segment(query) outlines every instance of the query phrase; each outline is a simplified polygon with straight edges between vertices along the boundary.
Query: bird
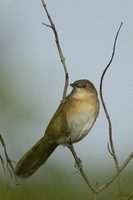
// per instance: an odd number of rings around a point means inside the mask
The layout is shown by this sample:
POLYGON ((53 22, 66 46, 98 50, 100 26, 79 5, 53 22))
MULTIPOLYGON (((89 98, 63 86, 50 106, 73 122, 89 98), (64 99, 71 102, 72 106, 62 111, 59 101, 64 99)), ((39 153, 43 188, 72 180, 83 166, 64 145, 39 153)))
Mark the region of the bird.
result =
POLYGON ((89 132, 93 126, 96 120, 99 113, 100 105, 97 91, 93 83, 86 79, 80 79, 82 80, 77 80, 71 84, 72 90, 70 94, 65 98, 65 103, 61 102, 55 113, 49 123, 45 131, 44 135, 28 152, 24 154, 24 156, 20 159, 15 168, 15 173, 17 177, 22 178, 28 178, 37 171, 39 167, 43 165, 56 148, 57 146, 61 145, 68 146, 71 142, 72 144, 78 142, 84 138, 89 132), (68 134, 71 137, 68 140, 68 134))

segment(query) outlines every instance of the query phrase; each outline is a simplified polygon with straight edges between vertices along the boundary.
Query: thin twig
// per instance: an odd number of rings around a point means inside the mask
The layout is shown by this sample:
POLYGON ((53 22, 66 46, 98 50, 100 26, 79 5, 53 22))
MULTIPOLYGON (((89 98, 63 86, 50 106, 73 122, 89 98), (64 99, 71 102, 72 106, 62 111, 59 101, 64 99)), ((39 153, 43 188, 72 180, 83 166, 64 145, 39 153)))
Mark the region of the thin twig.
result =
POLYGON ((98 193, 93 192, 93 200, 98 200, 99 191, 98 193))
POLYGON ((99 188, 99 192, 100 192, 106 188, 118 177, 119 173, 123 171, 127 165, 133 158, 133 153, 131 153, 126 160, 121 166, 120 168, 119 166, 119 172, 116 172, 107 183, 99 188))
POLYGON ((7 172, 10 172, 10 175, 12 179, 12 174, 14 175, 16 183, 17 189, 17 197, 18 199, 20 190, 18 180, 15 173, 14 167, 12 163, 13 162, 8 155, 6 148, 6 145, 3 138, 1 134, 0 135, 0 141, 3 147, 5 155, 6 161, 7 164, 5 166, 5 162, 3 158, 2 157, 1 155, 0 157, 4 171, 5 175, 7 188, 9 189, 10 183, 9 177, 9 173, 7 172))
POLYGON ((68 137, 67 133, 69 132, 68 128, 68 124, 65 110, 66 97, 68 85, 69 83, 69 77, 65 61, 65 58, 62 51, 59 40, 58 33, 56 29, 55 25, 49 13, 46 5, 44 1, 45 0, 41 0, 42 4, 47 16, 50 23, 50 25, 48 25, 44 23, 41 23, 44 25, 51 28, 52 29, 54 33, 55 39, 56 44, 60 58, 61 62, 62 63, 65 74, 65 81, 63 93, 62 99, 61 103, 63 104, 62 109, 63 107, 63 111, 64 125, 63 123, 64 127, 64 130, 68 130, 66 132, 66 138, 68 137))
POLYGON ((96 189, 93 185, 89 179, 86 175, 84 171, 82 166, 82 162, 78 156, 77 155, 74 149, 73 144, 69 144, 68 147, 70 150, 75 160, 76 166, 80 172, 85 181, 91 190, 95 193, 97 193, 96 189))
MULTIPOLYGON (((102 104, 107 118, 109 126, 109 134, 110 142, 112 153, 112 154, 115 158, 116 155, 113 142, 112 133, 112 126, 110 117, 104 101, 103 96, 103 81, 105 74, 107 70, 111 64, 113 60, 115 52, 116 44, 119 32, 123 23, 121 23, 115 38, 113 49, 112 55, 110 60, 106 68, 105 68, 101 77, 100 84, 100 95, 102 104)), ((114 159, 117 160, 117 159, 118 158, 114 159)))
POLYGON ((67 93, 67 90, 69 82, 69 78, 67 69, 65 61, 65 58, 62 51, 59 40, 58 34, 54 23, 53 22, 53 21, 47 9, 47 7, 44 1, 45 0, 41 0, 42 3, 45 11, 49 20, 50 24, 51 25, 46 25, 48 24, 42 23, 42 24, 48 27, 52 28, 53 31, 55 36, 55 40, 59 54, 60 58, 61 61, 64 69, 65 75, 65 83, 63 93, 62 102, 64 105, 66 96, 67 93))
POLYGON ((123 200, 130 200, 133 196, 133 191, 128 197, 123 200))
POLYGON ((121 23, 116 35, 114 43, 112 55, 110 60, 106 68, 105 68, 101 77, 100 84, 100 95, 102 104, 107 118, 109 127, 109 134, 110 148, 108 148, 109 151, 113 157, 117 171, 118 175, 118 180, 119 192, 119 196, 120 198, 122 193, 121 186, 121 182, 119 172, 120 172, 118 159, 116 154, 114 145, 113 141, 112 132, 112 127, 111 120, 109 114, 109 113, 106 106, 103 98, 103 94, 102 90, 103 86, 103 80, 105 75, 107 71, 107 70, 111 64, 113 60, 115 52, 116 44, 119 33, 123 23, 121 23), (111 151, 110 149, 111 147, 111 151))
MULTIPOLYGON (((3 147, 4 148, 4 153, 5 153, 6 161, 7 161, 7 168, 10 173, 12 178, 12 172, 15 175, 14 167, 12 163, 13 161, 10 159, 10 157, 8 156, 8 153, 7 153, 6 146, 3 138, 2 135, 0 134, 0 140, 3 147), (10 168, 9 168, 10 165, 10 168), (11 169, 10 168, 11 168, 11 169)), ((17 181, 17 177, 15 176, 16 177, 16 181, 17 181)))
POLYGON ((9 175, 8 171, 9 172, 6 165, 4 160, 2 156, 0 154, 0 158, 3 169, 5 177, 6 183, 6 190, 9 197, 10 184, 10 180, 9 175))

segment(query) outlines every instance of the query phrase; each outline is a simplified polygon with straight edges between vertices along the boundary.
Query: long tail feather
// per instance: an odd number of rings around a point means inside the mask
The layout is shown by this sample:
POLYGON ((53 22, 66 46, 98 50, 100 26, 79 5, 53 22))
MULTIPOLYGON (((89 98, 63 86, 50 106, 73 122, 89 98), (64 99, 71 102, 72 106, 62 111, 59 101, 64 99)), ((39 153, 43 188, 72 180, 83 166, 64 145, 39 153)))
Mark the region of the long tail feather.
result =
POLYGON ((16 167, 15 172, 18 177, 22 178, 26 178, 32 175, 39 167, 45 163, 48 158, 52 153, 58 145, 59 144, 52 143, 47 137, 43 137, 21 158, 16 167))

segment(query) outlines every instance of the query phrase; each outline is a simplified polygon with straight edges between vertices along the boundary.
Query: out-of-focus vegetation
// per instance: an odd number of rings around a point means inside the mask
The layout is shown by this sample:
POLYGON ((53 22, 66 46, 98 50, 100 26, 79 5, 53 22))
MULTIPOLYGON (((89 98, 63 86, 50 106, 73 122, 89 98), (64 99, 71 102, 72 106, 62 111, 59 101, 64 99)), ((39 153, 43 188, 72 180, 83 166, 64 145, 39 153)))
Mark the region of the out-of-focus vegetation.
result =
MULTIPOLYGON (((55 199, 62 200, 77 200, 88 199, 92 199, 92 194, 90 190, 86 185, 78 172, 76 175, 70 174, 65 174, 65 171, 62 170, 60 171, 56 168, 52 170, 52 167, 50 171, 54 171, 53 175, 49 177, 48 177, 47 173, 45 176, 45 169, 41 170, 41 174, 43 171, 43 174, 38 176, 38 178, 32 178, 32 177, 26 180, 22 180, 18 182, 20 182, 20 189, 19 198, 17 199, 23 200, 27 200, 31 199, 34 200, 38 199, 39 200, 44 199, 51 200, 55 199)), ((7 199, 15 200, 18 194, 17 191, 17 186, 15 186, 15 183, 11 183, 11 188, 6 191, 5 185, 5 181, 1 179, 0 184, 0 199, 3 200, 9 200, 7 199)), ((110 200, 118 200, 117 181, 116 181, 101 193, 99 197, 99 200, 107 199, 110 200)), ((129 173, 124 173, 122 174, 123 196, 125 198, 129 195, 132 190, 132 172, 127 172, 129 173)), ((108 171, 105 171, 101 176, 101 180, 106 177, 106 174, 108 177, 108 171)))

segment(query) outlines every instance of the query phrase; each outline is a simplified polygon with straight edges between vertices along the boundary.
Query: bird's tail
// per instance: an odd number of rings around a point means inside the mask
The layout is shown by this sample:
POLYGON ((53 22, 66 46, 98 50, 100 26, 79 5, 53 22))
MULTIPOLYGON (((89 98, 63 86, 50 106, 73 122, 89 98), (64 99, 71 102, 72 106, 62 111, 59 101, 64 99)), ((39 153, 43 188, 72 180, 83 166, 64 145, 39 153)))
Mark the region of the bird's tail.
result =
POLYGON ((32 175, 41 165, 45 163, 48 158, 52 153, 58 145, 58 144, 53 143, 48 139, 46 135, 38 141, 27 153, 23 156, 17 164, 15 169, 15 173, 18 177, 22 178, 26 178, 32 175))

